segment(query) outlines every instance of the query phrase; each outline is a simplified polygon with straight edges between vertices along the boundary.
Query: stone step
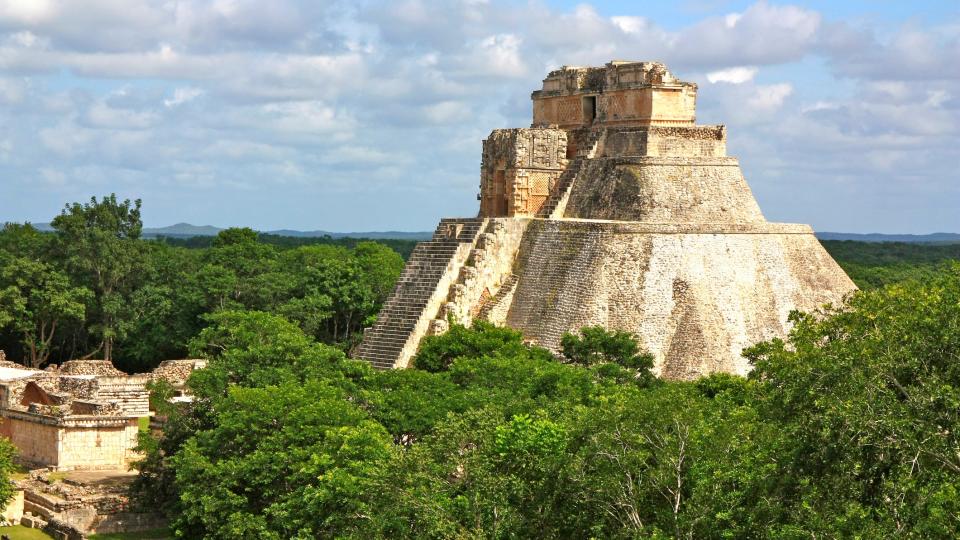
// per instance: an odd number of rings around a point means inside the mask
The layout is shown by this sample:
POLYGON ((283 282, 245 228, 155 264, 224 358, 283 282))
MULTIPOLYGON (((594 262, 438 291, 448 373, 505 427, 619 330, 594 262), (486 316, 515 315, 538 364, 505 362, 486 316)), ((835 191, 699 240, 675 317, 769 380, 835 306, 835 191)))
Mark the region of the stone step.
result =
POLYGON ((399 358, 413 331, 425 316, 424 309, 437 290, 437 286, 445 274, 450 271, 455 259, 465 247, 476 243, 486 220, 482 218, 445 218, 440 221, 431 239, 417 244, 410 257, 388 300, 384 304, 374 326, 366 331, 357 356, 368 361, 377 369, 391 368, 399 358), (456 237, 447 237, 451 225, 457 225, 460 230, 456 237))

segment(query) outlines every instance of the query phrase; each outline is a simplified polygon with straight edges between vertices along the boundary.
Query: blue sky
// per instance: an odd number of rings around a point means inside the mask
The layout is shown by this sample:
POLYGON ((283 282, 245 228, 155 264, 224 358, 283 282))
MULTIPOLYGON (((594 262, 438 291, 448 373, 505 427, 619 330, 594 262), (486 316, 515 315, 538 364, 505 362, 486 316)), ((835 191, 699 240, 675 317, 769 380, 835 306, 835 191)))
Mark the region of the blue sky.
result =
POLYGON ((153 227, 183 221, 199 224, 348 231, 432 229, 439 217, 475 214, 481 141, 492 129, 530 124, 529 95, 549 70, 564 64, 599 64, 614 59, 663 60, 677 76, 700 84, 698 121, 728 125, 729 145, 769 220, 810 223, 818 230, 919 233, 960 230, 960 6, 957 2, 827 1, 789 3, 704 0, 673 2, 498 2, 494 0, 362 2, 259 0, 158 1, 138 0, 0 0, 0 221, 48 221, 66 203, 110 193, 144 200, 144 222, 153 227))

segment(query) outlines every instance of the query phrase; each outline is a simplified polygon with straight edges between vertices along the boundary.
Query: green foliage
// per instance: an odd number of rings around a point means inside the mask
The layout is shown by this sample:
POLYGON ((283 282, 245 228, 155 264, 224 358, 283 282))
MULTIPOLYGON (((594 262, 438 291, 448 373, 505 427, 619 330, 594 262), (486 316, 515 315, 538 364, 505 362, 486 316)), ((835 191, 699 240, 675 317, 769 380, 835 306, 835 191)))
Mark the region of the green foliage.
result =
MULTIPOLYGON (((942 265, 958 255, 954 246, 824 243, 864 289, 839 310, 795 316, 790 339, 758 344, 746 353, 756 367, 748 379, 719 373, 693 382, 652 381, 652 359, 630 334, 593 327, 562 337, 563 363, 547 350, 524 343, 521 333, 481 322, 425 339, 413 363, 420 369, 377 372, 343 354, 373 320, 402 270, 403 258, 385 245, 348 239, 280 239, 232 228, 187 250, 188 242, 139 240, 139 204, 110 197, 67 207, 49 235, 25 225, 6 225, 0 232, 0 347, 30 359, 31 342, 41 357, 58 360, 102 350, 125 369, 147 371, 161 359, 191 354, 210 361, 187 381, 194 401, 171 403, 170 385, 151 384, 151 404, 166 421, 162 433, 141 432, 137 504, 169 513, 178 537, 191 538, 870 538, 950 538, 960 532, 960 419, 960 267, 942 265)), ((12 446, 0 441, 0 500, 12 470, 12 446)))
POLYGON ((597 366, 595 371, 602 377, 622 382, 632 378, 640 385, 645 386, 651 384, 654 378, 650 371, 653 366, 653 356, 640 350, 636 336, 628 332, 616 330, 607 330, 601 326, 582 327, 579 336, 566 332, 561 339, 561 345, 564 356, 572 362, 582 366, 597 366))
POLYGON ((750 378, 760 382, 757 406, 764 419, 776 423, 789 444, 779 464, 784 478, 783 498, 796 508, 792 528, 817 536, 827 532, 849 535, 857 531, 911 531, 919 537, 952 537, 960 524, 960 500, 954 496, 960 489, 960 415, 960 265, 953 265, 947 272, 924 285, 910 282, 855 296, 849 309, 824 318, 795 314, 795 326, 787 342, 777 340, 754 347, 747 353, 757 367, 750 378))
POLYGON ((929 280, 940 273, 950 261, 960 260, 960 244, 947 244, 943 245, 894 242, 875 243, 833 240, 821 242, 831 255, 858 286, 863 289, 871 289, 906 280, 929 280))
POLYGON ((357 240, 322 242, 280 242, 247 229, 228 229, 206 242, 204 249, 187 249, 166 241, 141 241, 139 202, 118 201, 114 195, 68 206, 53 222, 55 234, 42 233, 29 225, 5 224, 0 232, 0 327, 0 346, 7 356, 34 365, 102 354, 126 372, 146 372, 163 360, 187 355, 189 340, 208 324, 204 315, 219 311, 263 311, 283 316, 318 340, 347 350, 358 342, 361 328, 371 325, 402 269, 403 257, 382 243, 357 240))
POLYGON ((31 367, 40 367, 46 362, 52 351, 52 345, 60 330, 71 323, 83 322, 87 304, 93 296, 90 290, 83 287, 73 287, 68 276, 63 272, 44 262, 22 257, 0 257, 0 314, 0 327, 9 326, 21 336, 23 346, 28 352, 27 364, 31 367))
POLYGON ((382 427, 345 400, 342 391, 319 381, 312 381, 305 384, 289 383, 261 388, 234 387, 219 405, 213 427, 192 437, 174 459, 180 493, 181 510, 175 524, 178 534, 194 537, 235 538, 318 538, 349 534, 360 528, 373 510, 369 505, 373 478, 394 453, 391 441, 382 427))
POLYGON ((112 360, 114 342, 124 337, 129 328, 125 323, 128 319, 128 298, 131 291, 132 280, 137 270, 141 256, 141 245, 138 241, 142 227, 140 215, 141 200, 118 202, 116 195, 112 194, 99 200, 93 196, 88 204, 75 203, 67 206, 51 223, 57 234, 57 251, 63 255, 66 265, 95 295, 94 310, 97 317, 96 322, 90 326, 90 330, 101 338, 100 349, 105 360, 112 360))
MULTIPOLYGON (((361 243, 370 242, 385 246, 397 253, 405 260, 409 257, 418 242, 417 240, 395 239, 378 239, 374 240, 349 237, 334 238, 330 236, 310 237, 298 237, 259 233, 258 238, 259 242, 270 245, 282 250, 315 245, 329 245, 352 249, 361 243)), ((166 237, 157 238, 161 242, 173 246, 191 249, 204 249, 212 247, 215 237, 201 237, 180 238, 166 237)))
POLYGON ((14 473, 18 472, 19 468, 15 462, 17 454, 17 449, 9 439, 5 437, 0 437, 0 507, 6 508, 6 505, 10 500, 14 493, 14 485, 11 481, 11 477, 14 473))
POLYGON ((215 538, 256 536, 267 538, 666 538, 955 537, 960 529, 957 463, 960 393, 960 265, 932 281, 908 283, 856 295, 845 309, 815 316, 796 314, 790 340, 761 343, 747 352, 757 367, 748 379, 719 373, 696 381, 643 385, 615 373, 636 373, 637 344, 621 335, 589 329, 565 341, 578 363, 560 363, 546 350, 526 345, 517 333, 478 323, 430 340, 421 355, 440 370, 372 371, 315 342, 295 325, 274 315, 252 312, 219 312, 194 343, 194 351, 211 357, 211 367, 190 378, 199 399, 171 419, 152 456, 165 456, 150 472, 171 475, 167 504, 181 536, 215 538))
POLYGON ((425 337, 422 341, 419 351, 412 361, 415 367, 426 371, 435 372, 447 370, 455 359, 462 357, 501 356, 515 356, 523 353, 527 349, 522 340, 522 333, 509 328, 497 326, 482 320, 475 320, 471 329, 454 323, 446 334, 425 337))

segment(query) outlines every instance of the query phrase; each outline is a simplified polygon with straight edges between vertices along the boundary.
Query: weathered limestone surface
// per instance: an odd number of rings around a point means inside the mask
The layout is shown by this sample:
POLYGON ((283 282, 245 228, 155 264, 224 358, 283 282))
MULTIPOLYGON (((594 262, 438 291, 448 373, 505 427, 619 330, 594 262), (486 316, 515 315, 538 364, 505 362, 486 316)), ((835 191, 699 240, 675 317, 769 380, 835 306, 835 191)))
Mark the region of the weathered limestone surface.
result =
POLYGON ((696 85, 678 80, 661 64, 653 62, 612 62, 601 68, 566 67, 548 74, 542 89, 533 93, 533 129, 495 130, 484 143, 479 216, 484 219, 482 234, 469 240, 469 251, 446 246, 450 254, 433 257, 443 268, 423 264, 437 238, 415 252, 375 328, 366 334, 358 356, 380 367, 406 367, 424 335, 446 331, 449 319, 466 324, 478 318, 519 329, 527 339, 557 352, 562 334, 591 324, 633 332, 656 358, 655 371, 664 378, 689 379, 717 371, 744 374, 751 368, 741 354, 745 347, 789 332, 788 314, 793 310, 811 311, 827 303, 838 303, 856 287, 824 250, 807 225, 769 223, 765 220, 735 158, 726 156, 726 127, 694 125, 696 85), (526 171, 550 175, 532 192, 526 171))
POLYGON ((785 333, 787 316, 792 309, 812 310, 825 303, 837 303, 851 287, 848 279, 808 230, 773 227, 767 232, 743 232, 706 227, 703 232, 674 232, 672 227, 632 227, 619 223, 560 221, 537 221, 528 228, 517 263, 518 284, 505 322, 541 345, 557 351, 564 331, 597 324, 638 334, 642 345, 656 357, 655 372, 672 379, 686 379, 716 371, 744 374, 750 369, 740 353, 747 346, 785 333))
POLYGON ((572 187, 563 217, 661 223, 752 223, 764 222, 763 216, 742 174, 736 158, 640 157, 636 158, 600 158, 592 160, 586 173, 579 176, 572 187))
POLYGON ((690 125, 694 124, 697 86, 692 83, 681 81, 673 76, 661 62, 621 62, 613 61, 602 67, 588 67, 566 66, 550 73, 543 83, 542 89, 533 93, 533 126, 556 125, 566 130, 597 121, 610 125, 690 125))

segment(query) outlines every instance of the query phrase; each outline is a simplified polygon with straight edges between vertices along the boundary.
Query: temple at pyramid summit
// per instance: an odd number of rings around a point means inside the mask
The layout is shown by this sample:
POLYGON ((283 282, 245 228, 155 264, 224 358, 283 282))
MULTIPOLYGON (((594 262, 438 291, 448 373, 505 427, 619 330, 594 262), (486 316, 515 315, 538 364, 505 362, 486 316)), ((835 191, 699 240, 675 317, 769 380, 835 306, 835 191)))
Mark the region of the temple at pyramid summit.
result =
POLYGON ((642 347, 655 356, 655 374, 669 379, 691 379, 714 372, 747 373, 751 367, 741 353, 745 347, 788 333, 791 310, 812 311, 828 303, 838 304, 855 286, 805 225, 766 222, 735 158, 727 155, 725 126, 695 124, 697 85, 677 79, 661 62, 611 62, 602 67, 564 67, 548 74, 541 89, 533 92, 533 120, 530 128, 496 129, 483 141, 478 217, 442 219, 430 240, 417 245, 374 327, 367 330, 356 355, 379 368, 407 368, 424 336, 445 332, 451 321, 468 325, 477 318, 520 330, 528 341, 558 352, 562 335, 592 324, 636 333, 642 347))

